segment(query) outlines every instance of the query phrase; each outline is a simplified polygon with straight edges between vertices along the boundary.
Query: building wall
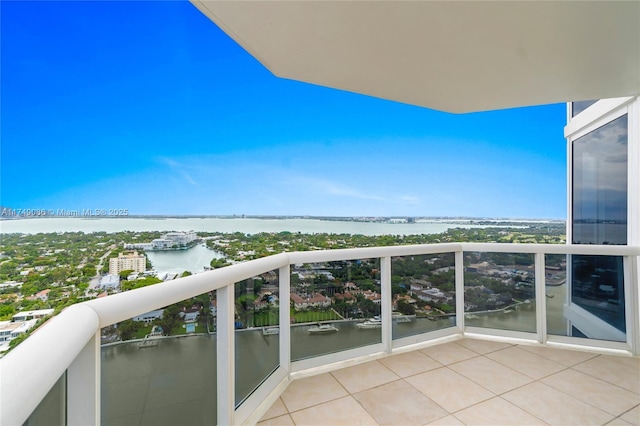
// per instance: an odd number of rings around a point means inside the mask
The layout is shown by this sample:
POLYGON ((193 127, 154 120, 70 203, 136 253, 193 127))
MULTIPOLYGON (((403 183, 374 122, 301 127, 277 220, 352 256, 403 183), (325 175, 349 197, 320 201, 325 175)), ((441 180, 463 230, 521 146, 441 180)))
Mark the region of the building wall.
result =
POLYGON ((110 259, 109 264, 109 274, 118 274, 122 271, 127 270, 132 270, 136 272, 146 272, 146 258, 144 255, 140 255, 136 252, 128 254, 121 254, 116 258, 110 259))

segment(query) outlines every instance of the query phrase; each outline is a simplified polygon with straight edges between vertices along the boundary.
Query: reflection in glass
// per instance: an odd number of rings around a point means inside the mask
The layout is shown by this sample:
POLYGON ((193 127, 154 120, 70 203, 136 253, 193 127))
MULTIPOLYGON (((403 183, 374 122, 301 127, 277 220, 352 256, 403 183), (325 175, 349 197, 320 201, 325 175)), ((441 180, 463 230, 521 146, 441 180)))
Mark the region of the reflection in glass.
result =
POLYGON ((536 332, 535 285, 535 277, 534 258, 533 254, 497 253, 473 253, 465 253, 465 325, 470 326, 529 332, 536 332))
POLYGON ((258 276, 236 283, 234 287, 235 295, 235 368, 236 377, 235 386, 235 401, 237 406, 253 392, 279 365, 279 319, 280 299, 278 271, 269 271, 258 276))
POLYGON ((392 331, 393 339, 397 339, 449 327, 455 326, 455 259, 453 253, 406 256, 392 258, 391 277, 393 304, 393 314, 392 331))
MULTIPOLYGON (((573 276, 571 296, 572 302, 576 304, 622 332, 626 332, 625 316, 623 265, 623 258, 619 256, 581 256, 573 255, 572 260, 572 272, 573 276)), ((602 339, 606 336, 598 336, 602 339)), ((585 329, 583 333, 587 334, 585 329)))
POLYGON ((195 425, 208 425, 215 421, 217 413, 216 402, 216 336, 213 330, 216 314, 215 292, 203 294, 122 322, 115 326, 102 328, 101 367, 101 423, 105 425, 138 423, 143 424, 168 425, 184 424, 195 425))
POLYGON ((58 380, 22 426, 36 426, 41 425, 45 426, 62 425, 66 425, 66 371, 58 380))
POLYGON ((548 334, 568 336, 568 328, 569 324, 564 315, 564 307, 567 302, 567 255, 559 255, 547 254, 545 257, 545 285, 547 330, 548 334))
MULTIPOLYGON (((627 215, 628 123, 627 115, 623 115, 592 132, 574 141, 572 145, 573 169, 572 242, 576 244, 608 244, 623 245, 627 244, 627 215)), ((594 316, 587 322, 572 324, 572 329, 587 337, 611 340, 620 340, 620 336, 608 336, 614 332, 604 333, 598 324, 603 322, 624 333, 626 329, 624 308, 625 302, 622 256, 571 256, 571 303, 583 308, 594 316)))
POLYGON ((624 115, 573 142, 573 191, 572 222, 573 228, 572 243, 577 244, 627 244, 627 116, 624 115))
POLYGON ((291 357, 293 361, 374 344, 381 342, 381 290, 379 258, 297 265, 292 266, 291 277, 291 357))
POLYGON ((597 102, 597 100, 587 100, 585 101, 580 101, 572 102, 572 117, 574 117, 586 109, 590 106, 597 102))

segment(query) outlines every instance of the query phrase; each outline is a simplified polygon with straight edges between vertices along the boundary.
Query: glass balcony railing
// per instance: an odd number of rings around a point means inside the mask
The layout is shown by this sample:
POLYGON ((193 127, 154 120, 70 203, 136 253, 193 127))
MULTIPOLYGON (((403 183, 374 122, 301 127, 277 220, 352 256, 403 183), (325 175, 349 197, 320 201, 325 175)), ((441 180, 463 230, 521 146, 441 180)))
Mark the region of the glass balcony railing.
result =
POLYGON ((379 259, 373 258, 299 265, 293 268, 291 284, 291 361, 298 361, 310 358, 382 343, 381 332, 382 328, 381 313, 381 288, 379 259))
POLYGON ((394 340, 398 340, 456 326, 455 258, 453 253, 436 253, 428 255, 416 255, 395 257, 391 259, 391 287, 393 299, 392 328, 392 336, 394 340))
POLYGON ((234 324, 235 354, 235 405, 239 406, 260 384, 276 370, 279 365, 280 318, 279 313, 280 307, 278 271, 272 270, 234 284, 235 318, 234 324))
POLYGON ((2 424, 39 424, 44 417, 49 424, 112 424, 142 420, 156 424, 232 424, 256 421, 287 384, 291 374, 317 367, 330 368, 386 354, 441 337, 482 335, 486 339, 527 341, 531 344, 593 348, 603 351, 638 355, 637 333, 624 332, 637 329, 638 297, 638 276, 640 247, 625 246, 454 243, 445 244, 284 253, 71 306, 2 359, 0 379, 3 391, 0 418, 2 424), (577 268, 575 258, 611 259, 590 270, 577 268), (148 324, 131 326, 132 319, 146 320, 148 324), (152 317, 160 309, 163 319, 152 317))
POLYGON ((66 411, 65 406, 66 388, 66 371, 57 381, 37 407, 22 426, 48 426, 53 424, 66 425, 66 411))
POLYGON ((534 258, 532 253, 470 252, 465 254, 464 298, 465 314, 465 325, 483 328, 519 331, 532 333, 536 332, 536 302, 534 258))
POLYGON ((103 328, 101 332, 101 393, 101 424, 106 425, 149 423, 159 425, 188 424, 206 424, 216 416, 216 340, 212 322, 212 307, 215 303, 215 292, 207 293, 186 299, 159 309, 152 310, 103 328))

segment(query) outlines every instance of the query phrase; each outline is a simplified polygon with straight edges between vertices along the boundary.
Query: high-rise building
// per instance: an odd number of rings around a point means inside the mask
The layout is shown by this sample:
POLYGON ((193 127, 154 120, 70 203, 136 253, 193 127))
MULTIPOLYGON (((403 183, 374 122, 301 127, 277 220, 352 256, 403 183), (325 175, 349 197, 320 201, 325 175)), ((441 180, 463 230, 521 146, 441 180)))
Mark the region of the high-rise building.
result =
POLYGON ((131 251, 133 252, 120 253, 117 258, 111 258, 109 261, 109 274, 118 275, 121 271, 132 270, 135 272, 146 272, 146 257, 136 251, 131 251))

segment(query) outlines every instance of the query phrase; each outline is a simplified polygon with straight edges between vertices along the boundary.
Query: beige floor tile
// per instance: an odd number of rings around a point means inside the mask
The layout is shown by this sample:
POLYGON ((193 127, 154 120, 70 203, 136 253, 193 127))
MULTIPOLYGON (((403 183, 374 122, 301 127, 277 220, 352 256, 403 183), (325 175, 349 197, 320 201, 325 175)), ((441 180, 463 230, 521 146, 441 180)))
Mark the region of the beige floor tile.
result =
POLYGON ((572 369, 559 372, 540 381, 575 398, 587 403, 615 416, 618 416, 637 405, 640 397, 634 393, 600 380, 581 372, 572 369))
POLYGON ((638 424, 636 423, 635 425, 631 423, 627 422, 620 418, 616 418, 610 422, 605 425, 608 426, 637 426, 638 424))
POLYGON ((491 399, 472 406, 456 413, 455 416, 465 424, 470 425, 486 425, 490 426, 499 425, 545 425, 546 423, 498 396, 491 399))
POLYGON ((524 385, 533 381, 533 379, 501 364, 486 357, 479 357, 450 365, 449 368, 498 395, 524 385))
POLYGON ((602 425, 612 420, 614 416, 576 399, 539 382, 535 382, 501 395, 503 398, 538 418, 552 425, 578 425, 582 426, 591 425, 602 425))
POLYGON ((469 338, 457 341, 456 343, 465 347, 479 354, 483 355, 492 352, 510 347, 512 345, 507 343, 497 342, 475 339, 467 339, 469 338))
POLYGON ((443 417, 449 414, 418 390, 403 380, 399 380, 352 395, 380 425, 402 425, 407 426, 414 425, 419 426, 443 417))
POLYGON ((566 368, 565 366, 556 362, 532 353, 517 347, 513 347, 490 353, 485 356, 530 377, 536 379, 540 379, 549 375, 553 374, 566 368))
POLYGON ((346 391, 330 373, 323 374, 293 381, 282 394, 281 398, 289 412, 297 411, 312 406, 349 395, 346 391))
POLYGON ((295 426, 295 424, 292 419, 288 414, 281 416, 262 421, 261 421, 256 425, 265 426, 295 426))
POLYGON ((401 378, 378 361, 372 361, 366 363, 338 370, 331 373, 347 390, 351 394, 355 393, 400 379, 401 378))
POLYGON ((599 379, 618 386, 633 392, 640 394, 640 370, 635 368, 629 367, 621 363, 614 361, 602 356, 597 357, 572 367, 576 370, 583 372, 599 379))
POLYGON ((422 349, 419 351, 434 359, 440 363, 446 365, 466 360, 478 356, 478 353, 475 352, 460 345, 456 342, 452 342, 422 349))
POLYGON ((419 351, 414 351, 412 352, 404 353, 381 359, 379 361, 396 374, 401 377, 406 377, 417 374, 437 368, 442 367, 442 364, 441 364, 419 351))
POLYGON ((280 398, 278 398, 261 419, 261 421, 266 420, 284 415, 288 413, 287 409, 280 398))
POLYGON ((632 424, 637 425, 635 426, 640 425, 640 405, 638 405, 621 416, 620 416, 622 419, 632 424))
POLYGON ((349 426, 356 425, 377 425, 377 423, 352 396, 348 396, 339 399, 292 413, 290 414, 296 425, 311 425, 334 426, 345 425, 349 426))
POLYGON ((605 358, 605 359, 620 363, 627 366, 631 368, 636 368, 634 369, 640 370, 640 357, 621 356, 607 355, 602 355, 601 357, 605 358))
POLYGON ((454 412, 495 396, 493 393, 468 379, 447 368, 441 368, 404 379, 410 384, 427 396, 450 413, 454 412))
POLYGON ((453 415, 449 415, 445 417, 437 420, 426 425, 424 426, 464 426, 464 423, 463 423, 454 416, 453 415))
POLYGON ((556 348, 552 348, 540 346, 520 345, 517 347, 543 357, 561 364, 565 366, 572 366, 598 356, 597 354, 585 352, 568 350, 556 348))

